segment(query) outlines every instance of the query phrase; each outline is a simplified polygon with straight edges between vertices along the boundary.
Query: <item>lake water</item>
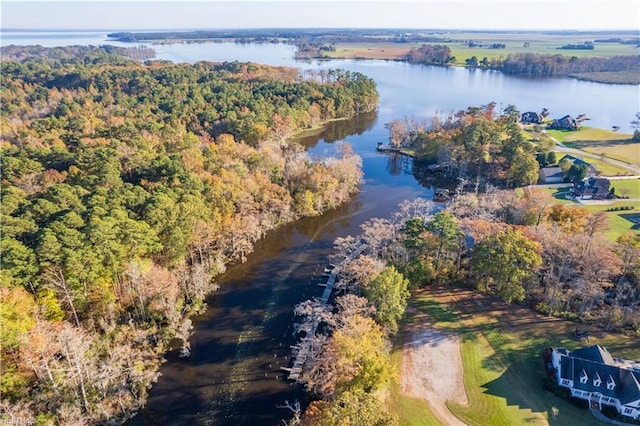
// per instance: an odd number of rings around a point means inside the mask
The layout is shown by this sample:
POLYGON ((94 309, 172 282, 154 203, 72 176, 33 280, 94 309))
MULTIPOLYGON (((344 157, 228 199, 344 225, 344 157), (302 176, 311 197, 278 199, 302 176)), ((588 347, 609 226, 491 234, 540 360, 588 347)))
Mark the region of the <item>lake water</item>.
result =
MULTIPOLYGON (((249 61, 311 69, 341 68, 364 73, 376 81, 380 95, 379 112, 350 120, 331 123, 319 135, 305 137, 301 141, 314 156, 333 153, 335 140, 347 140, 363 159, 364 181, 359 194, 350 202, 319 217, 305 219, 269 233, 257 246, 245 264, 232 266, 219 280, 221 290, 208 298, 209 311, 194 319, 195 332, 191 339, 193 354, 188 360, 178 360, 175 352, 169 353, 160 378, 151 390, 147 407, 129 423, 143 425, 275 425, 290 417, 289 412, 274 407, 285 400, 305 399, 301 387, 287 382, 280 368, 289 362, 294 305, 301 301, 321 294, 317 279, 321 273, 336 237, 357 233, 361 224, 373 217, 387 217, 404 200, 419 197, 431 198, 434 189, 427 183, 415 180, 411 160, 379 154, 375 149, 376 143, 388 139, 384 124, 395 118, 409 117, 427 121, 435 115, 446 115, 461 109, 496 102, 498 109, 512 104, 522 111, 549 109, 553 116, 587 114, 591 125, 604 128, 619 125, 622 131, 631 132, 629 123, 640 109, 640 86, 617 86, 563 79, 534 80, 507 76, 497 72, 411 65, 398 62, 349 60, 298 62, 293 59, 293 48, 287 44, 194 44, 154 45, 158 58, 177 62, 216 61, 249 61)), ((67 33, 13 33, 2 33, 2 44, 39 44, 45 46, 106 44, 106 34, 95 32, 67 33)))
MULTIPOLYGON (((448 114, 467 107, 484 105, 495 101, 498 108, 513 104, 521 111, 539 111, 545 107, 549 109, 552 117, 586 114, 591 120, 586 123, 591 126, 609 129, 613 126, 619 126, 621 132, 632 133, 630 123, 640 109, 640 85, 610 85, 581 81, 569 78, 553 79, 531 79, 504 75, 500 72, 414 65, 391 61, 363 61, 351 60, 298 62, 293 58, 294 48, 288 44, 180 43, 179 44, 151 45, 157 53, 157 58, 177 62, 218 61, 250 61, 275 65, 292 66, 307 69, 343 68, 364 73, 375 79, 381 93, 380 117, 382 125, 390 119, 410 115, 418 119, 427 119, 436 114, 448 114)), ((90 45, 111 44, 121 46, 133 45, 109 40, 106 32, 38 32, 2 31, 0 35, 0 45, 5 46, 11 44, 23 45, 38 44, 43 46, 90 45)))

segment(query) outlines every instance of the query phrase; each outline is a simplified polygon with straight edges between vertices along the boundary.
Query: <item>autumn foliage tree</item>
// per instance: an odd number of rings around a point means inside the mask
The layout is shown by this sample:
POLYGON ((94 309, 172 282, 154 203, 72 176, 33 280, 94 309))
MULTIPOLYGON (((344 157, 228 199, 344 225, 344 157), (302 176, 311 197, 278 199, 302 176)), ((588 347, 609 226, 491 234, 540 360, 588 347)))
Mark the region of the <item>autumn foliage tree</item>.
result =
POLYGON ((478 288, 483 291, 494 293, 507 303, 524 301, 525 296, 525 283, 535 278, 535 271, 542 261, 539 254, 540 248, 539 244, 526 237, 519 231, 509 228, 504 231, 486 238, 474 247, 471 260, 472 273, 476 280, 478 288))
POLYGON ((328 120, 376 110, 378 99, 375 83, 363 74, 332 69, 322 78, 293 69, 236 62, 177 64, 161 61, 135 62, 122 57, 122 49, 91 47, 2 49, 2 90, 0 94, 0 157, 2 209, 0 314, 2 318, 1 351, 2 411, 47 423, 107 424, 120 422, 132 415, 145 401, 147 390, 156 377, 161 358, 172 336, 180 339, 188 350, 189 315, 204 309, 204 297, 217 287, 213 278, 231 262, 245 260, 254 243, 269 230, 304 216, 317 215, 348 200, 358 190, 362 177, 361 160, 346 143, 335 143, 336 152, 322 159, 311 158, 301 147, 286 140, 293 133, 328 120))

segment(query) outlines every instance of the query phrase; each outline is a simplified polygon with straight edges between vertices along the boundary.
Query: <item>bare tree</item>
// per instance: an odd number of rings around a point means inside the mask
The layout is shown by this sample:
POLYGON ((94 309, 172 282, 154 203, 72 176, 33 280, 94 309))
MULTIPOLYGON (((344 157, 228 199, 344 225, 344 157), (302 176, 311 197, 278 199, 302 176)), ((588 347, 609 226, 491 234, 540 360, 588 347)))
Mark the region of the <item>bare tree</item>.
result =
POLYGON ((300 423, 301 413, 301 406, 299 401, 296 399, 292 405, 288 400, 285 400, 283 405, 276 405, 276 408, 289 409, 293 414, 293 418, 288 421, 282 420, 285 426, 294 426, 300 423))

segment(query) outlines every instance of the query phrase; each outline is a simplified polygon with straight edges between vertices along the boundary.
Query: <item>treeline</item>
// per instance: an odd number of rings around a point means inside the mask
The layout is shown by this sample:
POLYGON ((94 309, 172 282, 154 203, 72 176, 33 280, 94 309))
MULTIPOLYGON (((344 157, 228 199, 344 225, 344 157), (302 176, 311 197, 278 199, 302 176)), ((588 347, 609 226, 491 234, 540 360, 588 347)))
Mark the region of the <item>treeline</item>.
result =
MULTIPOLYGON (((640 69, 640 55, 624 55, 605 58, 596 57, 586 58, 579 58, 575 56, 538 54, 534 53, 513 53, 504 57, 484 58, 480 60, 475 56, 464 60, 467 66, 499 70, 508 74, 535 77, 558 77, 599 73, 628 73, 637 74, 635 70, 640 69)), ((411 63, 430 65, 444 65, 453 64, 457 61, 456 56, 452 56, 449 47, 445 45, 435 45, 425 44, 418 48, 414 47, 405 55, 405 60, 411 63)), ((593 49, 593 43, 569 47, 564 46, 563 49, 593 49)), ((634 82, 638 79, 624 78, 623 83, 634 82)), ((495 49, 504 48, 498 44, 487 46, 495 49)))
POLYGON ((109 63, 114 65, 123 64, 122 58, 144 61, 154 58, 156 54, 153 49, 142 45, 127 48, 109 45, 104 45, 99 47, 89 46, 44 47, 38 45, 26 46, 9 45, 1 48, 1 58, 3 62, 8 61, 13 61, 38 60, 58 62, 75 62, 80 61, 84 63, 88 63, 99 62, 104 64, 109 63))
POLYGON ((605 213, 591 213, 584 208, 555 203, 552 196, 541 190, 527 189, 522 196, 510 190, 491 190, 482 195, 466 194, 457 196, 445 210, 430 217, 419 217, 406 222, 400 235, 401 245, 392 246, 388 249, 401 272, 415 285, 457 283, 475 288, 479 291, 496 295, 508 303, 519 302, 544 313, 593 323, 607 329, 637 333, 640 329, 640 235, 632 232, 623 235, 615 242, 608 241, 602 234, 607 228, 605 213))
POLYGON ((640 334, 640 236, 636 233, 624 234, 614 244, 601 236, 606 220, 603 213, 592 214, 584 208, 557 204, 548 193, 535 189, 518 196, 513 190, 491 190, 483 195, 461 194, 443 211, 436 212, 432 202, 421 199, 403 203, 391 218, 370 220, 362 226, 363 232, 355 237, 340 238, 336 242, 335 260, 341 269, 339 292, 343 289, 344 295, 337 297, 335 309, 307 301, 296 308, 296 313, 311 322, 316 321, 327 323, 326 332, 315 336, 317 350, 309 357, 301 378, 313 399, 298 424, 325 425, 394 424, 394 420, 384 408, 384 389, 390 378, 388 337, 392 335, 405 311, 408 290, 434 285, 458 285, 496 296, 508 303, 519 303, 543 313, 591 323, 605 329, 640 334))
POLYGON ((508 55, 504 60, 498 59, 489 61, 489 68, 500 70, 508 74, 523 75, 534 77, 553 77, 568 76, 572 74, 591 72, 627 72, 640 69, 640 55, 613 56, 608 58, 579 58, 574 56, 556 55, 546 55, 530 53, 517 53, 508 55))
POLYGON ((406 60, 411 63, 431 65, 445 65, 455 62, 456 58, 451 55, 451 51, 449 47, 444 45, 436 45, 424 44, 419 47, 412 47, 406 56, 406 60))
POLYGON ((566 44, 560 47, 558 47, 558 49, 565 50, 594 50, 595 46, 593 42, 587 41, 586 41, 582 43, 570 44, 566 44))
POLYGON ((391 146, 411 149, 414 153, 417 161, 434 165, 440 175, 475 187, 475 193, 488 182, 493 185, 514 187, 532 184, 537 181, 539 166, 536 155, 546 155, 554 149, 555 143, 549 139, 542 139, 535 145, 525 140, 518 124, 520 113, 515 106, 510 105, 499 115, 495 108, 495 102, 481 107, 470 107, 444 118, 434 117, 429 125, 406 118, 393 120, 385 125, 389 130, 389 142, 391 146))
POLYGON ((299 145, 284 142, 287 136, 306 126, 376 108, 378 96, 373 82, 361 74, 338 71, 302 76, 297 70, 238 63, 179 65, 156 61, 142 65, 113 56, 98 48, 88 61, 86 51, 77 60, 44 58, 2 62, 1 123, 2 215, 1 359, 2 412, 17 418, 36 420, 40 424, 103 424, 128 418, 144 404, 148 387, 157 379, 159 363, 171 337, 182 340, 187 354, 191 324, 187 316, 202 309, 205 295, 217 287, 212 278, 230 262, 242 259, 266 231, 302 216, 316 215, 347 200, 357 190, 361 179, 360 160, 346 144, 336 144, 336 156, 312 161, 299 145))
POLYGON ((296 417, 288 424, 313 425, 397 425, 397 418, 381 407, 384 403, 384 390, 393 376, 393 371, 390 353, 392 346, 391 340, 398 331, 399 323, 405 312, 409 296, 410 281, 391 263, 389 247, 397 232, 397 225, 417 213, 425 213, 424 207, 431 209, 431 204, 417 202, 403 204, 402 209, 392 220, 372 219, 361 226, 362 234, 336 239, 332 259, 340 275, 334 291, 339 294, 335 300, 335 306, 322 304, 316 300, 309 300, 296 305, 295 314, 303 320, 295 327, 300 330, 313 330, 318 324, 320 331, 313 336, 312 351, 306 359, 299 381, 303 384, 313 400, 304 412, 294 411, 296 417))

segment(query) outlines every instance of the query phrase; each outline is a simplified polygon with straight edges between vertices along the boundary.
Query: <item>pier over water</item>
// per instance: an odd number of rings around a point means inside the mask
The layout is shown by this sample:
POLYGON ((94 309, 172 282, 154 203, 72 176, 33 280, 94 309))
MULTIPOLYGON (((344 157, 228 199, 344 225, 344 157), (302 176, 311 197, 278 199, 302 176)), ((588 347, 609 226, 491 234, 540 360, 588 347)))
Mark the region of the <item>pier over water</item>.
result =
MULTIPOLYGON (((291 346, 292 352, 293 363, 292 367, 281 367, 281 369, 289 372, 288 380, 298 380, 308 356, 312 353, 315 334, 320 322, 318 321, 313 321, 304 325, 299 331, 305 331, 305 336, 298 344, 291 346)), ((338 277, 339 267, 335 266, 329 270, 325 270, 328 274, 328 278, 326 284, 319 284, 324 287, 323 293, 319 300, 320 304, 327 305, 329 299, 333 291, 338 277)))

